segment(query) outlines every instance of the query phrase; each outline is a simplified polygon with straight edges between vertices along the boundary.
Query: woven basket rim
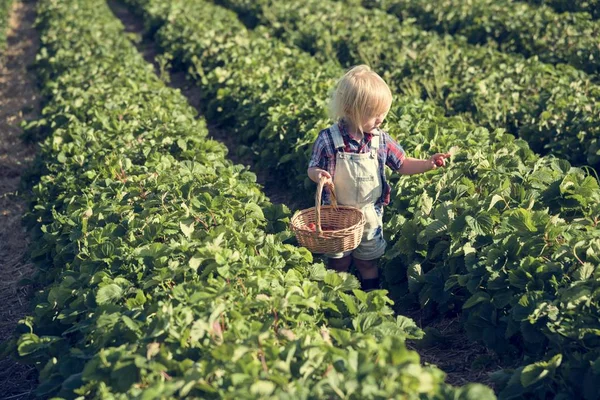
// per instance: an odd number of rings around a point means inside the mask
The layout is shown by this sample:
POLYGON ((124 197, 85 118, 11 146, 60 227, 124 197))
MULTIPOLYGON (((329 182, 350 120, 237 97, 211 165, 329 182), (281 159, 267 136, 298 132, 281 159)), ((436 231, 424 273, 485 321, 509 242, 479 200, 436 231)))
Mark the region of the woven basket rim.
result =
MULTIPOLYGON (((340 210, 346 210, 356 214, 361 214, 357 222, 347 227, 339 229, 324 231, 322 232, 335 232, 354 231, 358 227, 366 225, 366 220, 362 211, 356 207, 348 206, 337 206, 337 208, 333 206, 322 206, 321 209, 325 209, 329 210, 331 209, 339 211, 340 210)), ((296 211, 292 218, 291 217, 290 224, 293 230, 299 232, 309 232, 312 236, 316 233, 302 228, 298 226, 300 221, 301 216, 308 215, 316 212, 316 207, 312 207, 310 208, 296 211)))
POLYGON ((290 228, 294 233, 299 243, 314 253, 337 253, 355 249, 360 243, 366 221, 364 213, 357 207, 345 205, 338 205, 333 186, 332 188, 331 205, 321 205, 321 196, 326 179, 322 177, 319 182, 315 196, 315 206, 305 209, 296 211, 290 220, 290 228), (322 220, 339 225, 352 224, 348 226, 331 226, 336 229, 322 231, 322 220), (308 223, 316 223, 316 230, 307 229, 308 223))

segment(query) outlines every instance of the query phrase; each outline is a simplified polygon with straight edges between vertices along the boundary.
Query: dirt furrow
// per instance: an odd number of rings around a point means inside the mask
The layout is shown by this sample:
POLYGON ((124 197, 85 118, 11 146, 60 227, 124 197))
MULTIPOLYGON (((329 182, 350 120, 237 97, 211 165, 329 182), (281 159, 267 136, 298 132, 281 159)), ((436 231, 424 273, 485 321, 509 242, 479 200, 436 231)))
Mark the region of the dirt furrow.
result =
MULTIPOLYGON (((31 1, 15 1, 11 11, 7 44, 5 51, 0 56, 0 304, 0 341, 10 339, 18 322, 29 312, 29 304, 32 288, 19 284, 21 280, 31 277, 34 269, 27 259, 28 236, 21 224, 21 218, 26 209, 26 205, 22 191, 22 177, 31 163, 35 154, 35 145, 26 143, 21 138, 22 131, 20 127, 21 121, 34 119, 40 116, 40 100, 33 73, 28 69, 34 62, 39 45, 37 33, 34 28, 35 12, 35 3, 31 1)), ((37 379, 37 373, 34 367, 21 365, 10 359, 0 359, 0 398, 17 400, 31 398, 37 379)))

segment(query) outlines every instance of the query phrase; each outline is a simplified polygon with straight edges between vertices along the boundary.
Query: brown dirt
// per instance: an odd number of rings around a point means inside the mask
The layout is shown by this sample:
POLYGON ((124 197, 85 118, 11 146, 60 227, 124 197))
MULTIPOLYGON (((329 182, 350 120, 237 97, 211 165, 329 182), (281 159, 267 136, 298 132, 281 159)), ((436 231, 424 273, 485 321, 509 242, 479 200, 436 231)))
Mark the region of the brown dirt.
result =
MULTIPOLYGON (((156 73, 167 82, 170 87, 179 89, 193 107, 202 115, 202 109, 200 88, 188 79, 184 71, 165 71, 160 64, 160 51, 156 43, 152 40, 144 37, 144 25, 140 18, 129 11, 126 6, 116 1, 112 0, 107 2, 112 11, 122 22, 127 32, 135 37, 134 43, 147 62, 154 65, 156 73)), ((305 204, 296 199, 289 190, 282 189, 281 183, 273 180, 267 171, 256 169, 250 156, 240 157, 236 150, 239 145, 235 138, 226 128, 207 121, 208 128, 210 137, 224 144, 228 150, 228 158, 235 163, 244 165, 257 175, 257 180, 263 187, 266 194, 273 204, 284 204, 294 210, 305 204)))
MULTIPOLYGON (((36 118, 40 114, 39 96, 34 77, 27 69, 33 62, 39 45, 37 34, 33 26, 35 15, 35 4, 30 1, 16 1, 11 11, 6 51, 0 57, 0 304, 0 341, 10 339, 18 321, 26 315, 29 309, 29 299, 31 288, 18 285, 21 279, 29 277, 33 274, 33 266, 26 260, 26 251, 28 244, 28 237, 21 223, 21 218, 26 209, 26 205, 21 195, 20 188, 21 176, 33 159, 36 147, 24 143, 20 137, 21 133, 20 122, 36 118)), ((31 392, 36 387, 37 375, 35 368, 19 364, 11 359, 0 359, 0 391, 2 398, 22 400, 32 397, 31 392)))
POLYGON ((476 382, 495 388, 489 374, 503 368, 497 355, 481 344, 469 339, 461 326, 460 317, 438 319, 427 323, 422 323, 420 317, 420 311, 415 311, 406 315, 411 318, 423 329, 427 332, 434 332, 433 337, 440 335, 438 340, 434 339, 430 341, 425 345, 416 341, 407 341, 407 347, 418 352, 422 362, 435 365, 447 374, 446 381, 455 386, 462 386, 466 384, 476 382))

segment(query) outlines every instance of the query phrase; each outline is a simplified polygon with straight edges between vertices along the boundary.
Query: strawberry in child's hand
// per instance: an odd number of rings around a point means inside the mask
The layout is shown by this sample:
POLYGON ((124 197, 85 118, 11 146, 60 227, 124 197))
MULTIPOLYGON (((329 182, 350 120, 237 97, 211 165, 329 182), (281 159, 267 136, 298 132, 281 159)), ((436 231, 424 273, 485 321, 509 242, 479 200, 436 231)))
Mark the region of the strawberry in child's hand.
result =
POLYGON ((450 148, 450 150, 446 153, 438 153, 432 156, 431 158, 436 166, 437 167, 443 167, 446 165, 445 160, 449 158, 454 156, 459 150, 458 146, 454 146, 450 148))
POLYGON ((433 168, 444 167, 445 165, 445 158, 446 158, 450 156, 446 153, 437 153, 433 155, 432 155, 429 160, 434 166, 433 168))

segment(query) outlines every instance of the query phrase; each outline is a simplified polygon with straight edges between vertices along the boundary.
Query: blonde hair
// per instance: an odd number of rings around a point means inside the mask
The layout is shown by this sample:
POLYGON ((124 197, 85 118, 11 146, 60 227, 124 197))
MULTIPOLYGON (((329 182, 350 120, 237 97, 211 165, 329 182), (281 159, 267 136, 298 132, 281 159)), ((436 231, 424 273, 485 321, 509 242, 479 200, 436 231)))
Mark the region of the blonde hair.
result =
POLYGON ((332 95, 330 103, 330 117, 336 122, 343 120, 351 124, 362 133, 362 124, 364 120, 388 112, 392 102, 392 94, 390 89, 383 79, 367 65, 359 65, 351 68, 345 74, 337 83, 332 95))

